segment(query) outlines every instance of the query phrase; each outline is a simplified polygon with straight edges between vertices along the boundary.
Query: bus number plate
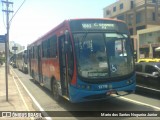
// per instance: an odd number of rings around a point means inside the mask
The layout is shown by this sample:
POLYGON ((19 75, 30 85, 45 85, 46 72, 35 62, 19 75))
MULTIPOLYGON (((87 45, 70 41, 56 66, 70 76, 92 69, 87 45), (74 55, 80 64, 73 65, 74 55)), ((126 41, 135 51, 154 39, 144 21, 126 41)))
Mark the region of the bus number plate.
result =
POLYGON ((116 91, 114 90, 109 90, 111 91, 107 91, 106 95, 116 94, 116 91))

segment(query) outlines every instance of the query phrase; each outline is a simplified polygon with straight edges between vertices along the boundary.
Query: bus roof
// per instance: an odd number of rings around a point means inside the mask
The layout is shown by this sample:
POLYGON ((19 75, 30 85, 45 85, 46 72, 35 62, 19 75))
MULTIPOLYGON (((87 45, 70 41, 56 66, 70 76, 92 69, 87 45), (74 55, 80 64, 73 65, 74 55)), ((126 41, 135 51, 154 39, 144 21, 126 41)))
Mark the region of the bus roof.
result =
POLYGON ((107 20, 112 21, 126 23, 124 21, 116 19, 110 18, 73 18, 75 19, 71 19, 65 20, 55 27, 53 28, 45 34, 40 37, 32 43, 27 46, 29 46, 37 42, 37 41, 41 41, 44 37, 49 36, 55 31, 61 27, 65 25, 68 25, 70 21, 83 20, 107 20))
POLYGON ((73 18, 75 19, 70 19, 67 21, 78 20, 110 20, 114 21, 121 22, 125 23, 126 22, 115 18, 73 18))

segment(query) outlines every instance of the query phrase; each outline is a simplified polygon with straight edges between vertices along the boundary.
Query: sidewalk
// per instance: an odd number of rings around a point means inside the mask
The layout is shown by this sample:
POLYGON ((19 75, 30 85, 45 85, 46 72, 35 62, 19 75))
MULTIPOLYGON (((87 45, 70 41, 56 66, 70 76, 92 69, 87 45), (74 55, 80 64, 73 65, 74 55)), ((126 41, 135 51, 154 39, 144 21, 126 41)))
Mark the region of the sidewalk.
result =
MULTIPOLYGON (((6 84, 5 71, 5 67, 4 63, 1 67, 0 65, 0 116, 2 116, 2 112, 5 111, 35 111, 32 105, 31 99, 30 98, 18 81, 12 72, 11 68, 10 71, 10 73, 12 74, 8 75, 8 101, 6 101, 6 84)), ((0 120, 4 118, 2 117, 0 117, 0 120)), ((31 118, 27 118, 27 120, 29 119, 31 118)))

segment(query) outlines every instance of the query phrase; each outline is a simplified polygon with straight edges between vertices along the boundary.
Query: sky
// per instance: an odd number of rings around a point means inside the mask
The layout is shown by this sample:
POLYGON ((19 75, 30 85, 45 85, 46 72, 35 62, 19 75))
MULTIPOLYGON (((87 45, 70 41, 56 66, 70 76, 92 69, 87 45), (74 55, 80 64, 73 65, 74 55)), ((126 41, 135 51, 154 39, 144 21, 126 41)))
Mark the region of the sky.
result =
MULTIPOLYGON (((103 8, 104 8, 117 1, 118 0, 25 0, 24 4, 16 14, 15 13, 24 0, 7 0, 14 3, 13 5, 13 9, 14 13, 13 13, 10 13, 10 19, 13 17, 12 21, 11 21, 10 25, 9 40, 20 44, 26 46, 30 44, 56 26, 62 22, 67 19, 76 18, 103 18, 103 8), (13 16, 14 14, 15 14, 14 18, 13 16)), ((0 35, 2 35, 6 34, 6 15, 1 10, 5 8, 5 5, 0 4, 0 35)), ((12 6, 10 6, 10 10, 12 10, 12 6)))

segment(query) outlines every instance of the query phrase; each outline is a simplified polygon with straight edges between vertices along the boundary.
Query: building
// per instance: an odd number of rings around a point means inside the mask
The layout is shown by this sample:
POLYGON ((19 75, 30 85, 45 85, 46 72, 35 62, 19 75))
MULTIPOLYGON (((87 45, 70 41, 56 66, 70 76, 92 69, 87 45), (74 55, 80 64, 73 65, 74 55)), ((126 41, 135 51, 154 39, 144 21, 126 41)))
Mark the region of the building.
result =
POLYGON ((5 43, 0 43, 0 52, 6 51, 5 50, 5 43))
POLYGON ((16 52, 21 51, 25 49, 25 46, 21 46, 20 44, 13 42, 15 41, 10 41, 9 44, 9 48, 10 52, 14 54, 16 52), (17 49, 16 50, 14 49, 16 46, 17 49))
POLYGON ((138 43, 137 41, 138 45, 137 43, 139 49, 137 51, 138 58, 160 58, 160 51, 156 50, 156 49, 160 47, 160 26, 156 26, 158 27, 147 28, 149 29, 139 30, 137 33, 137 37, 138 43))
MULTIPOLYGON (((16 43, 13 41, 9 41, 9 52, 10 50, 9 55, 11 57, 16 53, 25 49, 25 46, 21 46, 20 44, 16 43), (16 47, 16 50, 13 48, 16 47)), ((0 43, 0 57, 5 57, 5 43, 0 43)))
POLYGON ((137 31, 139 30, 146 29, 160 25, 160 0, 118 0, 118 1, 114 3, 109 6, 105 7, 103 10, 103 14, 104 18, 116 18, 122 20, 124 20, 128 25, 130 32, 132 40, 134 40, 134 49, 137 50, 137 31))
POLYGON ((5 43, 0 43, 0 57, 4 57, 5 55, 5 43))

